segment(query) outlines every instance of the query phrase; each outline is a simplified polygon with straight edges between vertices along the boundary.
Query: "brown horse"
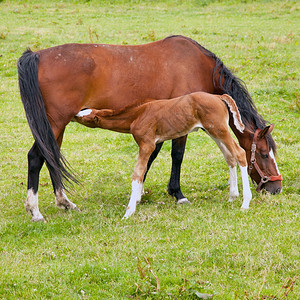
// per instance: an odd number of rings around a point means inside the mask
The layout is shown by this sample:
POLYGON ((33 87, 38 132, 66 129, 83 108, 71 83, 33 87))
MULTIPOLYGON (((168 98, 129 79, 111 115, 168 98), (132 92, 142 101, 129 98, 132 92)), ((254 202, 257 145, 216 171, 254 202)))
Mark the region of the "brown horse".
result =
POLYGON ((213 95, 202 92, 197 92, 191 94, 171 99, 148 102, 140 105, 133 106, 120 110, 114 110, 104 109, 100 110, 92 109, 86 109, 82 111, 75 116, 76 121, 88 127, 98 127, 125 133, 131 133, 139 146, 139 152, 138 161, 133 173, 132 182, 132 188, 131 197, 124 218, 127 218, 135 212, 136 208, 136 204, 140 201, 143 189, 143 181, 147 168, 147 163, 157 144, 166 140, 178 138, 187 134, 200 128, 210 135, 217 144, 222 152, 229 167, 230 173, 230 201, 239 195, 238 190, 236 168, 236 163, 238 163, 241 171, 243 186, 243 200, 242 209, 248 209, 252 196, 249 184, 247 169, 247 162, 245 150, 238 146, 230 134, 228 125, 229 121, 229 114, 227 106, 232 114, 235 128, 242 134, 245 128, 234 100, 228 95, 213 95))
MULTIPOLYGON (((258 190, 263 189, 271 193, 279 193, 282 188, 282 178, 278 170, 274 156, 276 148, 270 133, 272 129, 258 113, 248 92, 243 83, 226 68, 218 57, 191 39, 181 36, 172 36, 165 39, 145 45, 129 46, 94 44, 67 44, 35 52, 27 50, 19 60, 18 66, 20 93, 29 125, 33 134, 35 141, 28 155, 28 184, 27 199, 25 203, 26 209, 31 212, 33 221, 44 220, 38 208, 38 192, 39 174, 42 166, 45 161, 52 180, 57 206, 68 209, 75 209, 76 205, 69 201, 64 191, 63 179, 75 180, 68 170, 66 162, 60 152, 65 127, 81 109, 88 107, 99 109, 118 109, 126 106, 139 99, 168 99, 198 91, 203 91, 215 94, 228 94, 234 98, 240 111, 243 122, 248 130, 241 133, 234 128, 231 117, 230 124, 241 145, 246 151, 247 159, 251 168, 250 177, 259 185, 258 190), (251 155, 251 146, 256 132, 256 150, 251 155), (254 156, 255 164, 249 161, 254 156)), ((172 170, 167 192, 179 201, 185 198, 180 189, 180 169, 186 142, 186 136, 172 140, 172 170)), ((148 169, 160 150, 162 143, 158 143, 148 162, 148 169)))

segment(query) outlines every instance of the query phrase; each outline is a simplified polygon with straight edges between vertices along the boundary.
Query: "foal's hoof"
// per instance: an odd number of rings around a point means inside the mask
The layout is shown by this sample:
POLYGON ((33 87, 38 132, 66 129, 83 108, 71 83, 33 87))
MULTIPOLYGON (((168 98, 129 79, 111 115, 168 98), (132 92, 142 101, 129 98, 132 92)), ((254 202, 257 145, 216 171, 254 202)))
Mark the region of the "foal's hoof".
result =
POLYGON ((181 198, 183 199, 179 199, 177 202, 177 204, 191 204, 188 200, 187 198, 181 198))
POLYGON ((73 210, 78 211, 76 212, 81 212, 81 210, 76 206, 73 210))
POLYGON ((228 202, 233 202, 238 198, 238 194, 237 196, 230 196, 228 202))
POLYGON ((242 211, 246 211, 250 208, 248 207, 241 207, 240 210, 242 211))
POLYGON ((126 212, 122 219, 123 220, 125 220, 129 218, 132 214, 133 213, 128 213, 126 212))
POLYGON ((34 222, 42 222, 46 223, 46 222, 43 216, 42 215, 38 216, 32 217, 31 221, 34 222))
POLYGON ((122 219, 122 220, 127 219, 132 215, 133 215, 135 211, 135 207, 134 209, 129 206, 126 208, 126 212, 122 219))

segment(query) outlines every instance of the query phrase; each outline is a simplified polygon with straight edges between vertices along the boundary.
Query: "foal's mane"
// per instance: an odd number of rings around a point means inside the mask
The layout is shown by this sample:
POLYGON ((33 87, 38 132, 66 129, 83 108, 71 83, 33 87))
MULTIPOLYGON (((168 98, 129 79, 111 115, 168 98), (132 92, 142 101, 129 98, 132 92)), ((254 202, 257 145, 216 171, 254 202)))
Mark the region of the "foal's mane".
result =
MULTIPOLYGON (((235 101, 239 110, 243 122, 248 129, 252 129, 256 130, 257 128, 262 129, 266 126, 266 122, 263 118, 258 112, 256 107, 248 91, 245 83, 240 79, 233 74, 216 55, 202 46, 197 42, 190 38, 183 36, 178 35, 174 35, 166 38, 166 39, 178 37, 183 38, 191 42, 200 49, 201 52, 207 56, 215 60, 216 64, 213 73, 213 82, 216 89, 216 77, 219 76, 218 84, 221 89, 223 93, 229 94, 235 101), (254 128, 250 127, 254 126, 254 128)), ((276 153, 276 146, 272 137, 269 133, 266 137, 270 147, 276 153)))

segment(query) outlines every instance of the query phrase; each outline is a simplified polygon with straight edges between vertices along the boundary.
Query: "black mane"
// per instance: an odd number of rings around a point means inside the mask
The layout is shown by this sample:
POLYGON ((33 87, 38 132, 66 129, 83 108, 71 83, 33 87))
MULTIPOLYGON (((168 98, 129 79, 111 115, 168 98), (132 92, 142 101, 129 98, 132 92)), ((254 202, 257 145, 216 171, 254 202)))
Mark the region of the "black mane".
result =
MULTIPOLYGON (((222 89, 222 93, 229 94, 235 101, 241 115, 243 123, 245 124, 246 128, 256 130, 257 128, 262 129, 266 126, 266 122, 263 118, 258 112, 256 107, 250 95, 244 82, 233 74, 216 55, 202 46, 197 42, 187 37, 181 36, 171 36, 167 38, 177 37, 181 37, 186 39, 190 41, 198 47, 201 51, 201 52, 215 60, 216 64, 213 73, 213 81, 216 88, 222 89), (216 85, 217 79, 218 77, 218 87, 216 85)), ((269 133, 267 136, 267 140, 271 149, 276 153, 276 146, 272 137, 269 133)))

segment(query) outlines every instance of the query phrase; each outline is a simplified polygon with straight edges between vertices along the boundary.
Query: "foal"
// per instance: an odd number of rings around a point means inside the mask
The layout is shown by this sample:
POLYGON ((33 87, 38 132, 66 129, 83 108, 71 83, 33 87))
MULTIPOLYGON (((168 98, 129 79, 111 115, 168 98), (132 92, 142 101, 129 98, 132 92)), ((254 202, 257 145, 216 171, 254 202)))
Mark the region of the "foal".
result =
POLYGON ((137 164, 134 170, 132 181, 132 190, 130 200, 124 218, 127 218, 135 212, 136 208, 136 203, 140 201, 143 189, 143 180, 147 167, 147 163, 157 143, 187 135, 187 134, 200 128, 204 130, 217 144, 222 152, 229 167, 230 173, 230 196, 229 200, 231 201, 239 195, 238 190, 237 179, 236 162, 240 166, 243 188, 243 201, 242 208, 245 209, 249 208, 249 204, 252 197, 249 184, 247 170, 247 163, 245 151, 237 144, 230 134, 228 125, 229 119, 228 107, 232 114, 235 126, 241 133, 245 129, 235 102, 229 95, 214 95, 202 92, 197 92, 173 99, 152 101, 147 100, 139 105, 132 105, 120 110, 116 110, 104 109, 100 110, 92 109, 86 109, 81 111, 75 116, 75 120, 80 123, 89 127, 98 127, 124 133, 131 133, 139 147, 139 152, 137 164))

